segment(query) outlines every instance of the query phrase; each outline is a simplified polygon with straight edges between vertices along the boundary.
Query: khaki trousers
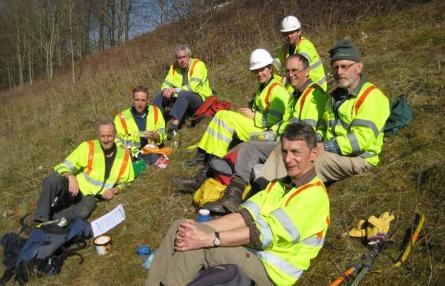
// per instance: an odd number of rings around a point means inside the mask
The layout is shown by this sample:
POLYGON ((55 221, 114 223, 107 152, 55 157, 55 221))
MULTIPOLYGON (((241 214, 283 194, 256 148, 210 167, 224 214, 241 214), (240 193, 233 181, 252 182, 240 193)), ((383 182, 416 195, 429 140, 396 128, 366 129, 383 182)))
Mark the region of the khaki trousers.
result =
MULTIPOLYGON (((242 268, 246 275, 258 285, 272 286, 273 284, 269 279, 262 263, 255 255, 244 247, 221 247, 201 249, 183 252, 174 251, 174 241, 179 221, 175 221, 170 228, 157 251, 150 270, 149 275, 145 283, 146 286, 159 286, 161 282, 166 286, 177 286, 186 285, 194 279, 202 268, 222 264, 235 264, 242 268)), ((209 226, 202 224, 202 229, 209 232, 215 231, 209 226)))
MULTIPOLYGON (((324 151, 320 153, 314 163, 314 165, 317 175, 323 182, 343 180, 344 179, 370 170, 373 166, 364 159, 360 157, 353 157, 343 156, 333 153, 324 151)), ((278 144, 269 156, 264 166, 260 176, 270 181, 277 178, 281 178, 287 175, 287 173, 283 161, 281 153, 281 144, 278 144)))

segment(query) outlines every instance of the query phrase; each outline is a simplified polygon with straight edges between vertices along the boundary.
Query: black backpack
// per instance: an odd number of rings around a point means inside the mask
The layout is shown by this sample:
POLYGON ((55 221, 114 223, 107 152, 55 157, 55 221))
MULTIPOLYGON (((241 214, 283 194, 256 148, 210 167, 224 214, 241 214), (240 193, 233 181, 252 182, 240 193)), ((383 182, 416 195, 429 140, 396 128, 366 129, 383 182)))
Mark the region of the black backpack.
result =
POLYGON ((80 257, 80 263, 83 263, 83 256, 76 251, 89 246, 87 238, 91 237, 91 228, 88 222, 82 219, 76 219, 64 227, 59 226, 55 223, 46 224, 33 230, 30 236, 27 240, 14 233, 8 233, 3 236, 0 242, 4 249, 4 255, 3 262, 6 268, 5 272, 0 280, 0 285, 5 285, 13 276, 20 285, 27 283, 31 277, 39 277, 43 276, 54 275, 60 272, 63 262, 68 256, 76 255, 80 257))

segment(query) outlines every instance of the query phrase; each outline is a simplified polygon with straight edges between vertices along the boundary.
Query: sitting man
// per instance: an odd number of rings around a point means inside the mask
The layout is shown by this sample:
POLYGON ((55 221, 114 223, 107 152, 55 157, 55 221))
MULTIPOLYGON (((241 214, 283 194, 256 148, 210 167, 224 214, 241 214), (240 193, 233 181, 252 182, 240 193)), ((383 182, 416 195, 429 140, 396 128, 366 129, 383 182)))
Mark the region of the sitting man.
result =
POLYGON ((179 140, 178 127, 187 111, 191 113, 195 111, 200 107, 207 97, 212 96, 212 90, 209 83, 206 66, 202 60, 191 58, 191 51, 189 47, 185 45, 178 45, 175 49, 175 54, 176 58, 175 63, 171 65, 167 75, 161 86, 161 92, 153 99, 153 104, 161 108, 166 121, 171 118, 170 127, 168 134, 169 140, 176 136, 179 140), (165 111, 166 107, 170 107, 171 110, 167 116, 165 111))
POLYGON ((282 21, 281 33, 286 38, 286 42, 279 50, 277 56, 274 61, 274 67, 280 74, 284 74, 284 64, 286 59, 290 56, 296 54, 300 54, 304 56, 309 60, 310 76, 313 82, 317 83, 322 87, 324 91, 327 91, 327 80, 322 61, 316 48, 312 42, 306 38, 302 36, 300 21, 294 16, 287 16, 282 21))
MULTIPOLYGON (((122 146, 131 150, 132 155, 136 155, 142 148, 148 144, 156 146, 163 143, 166 137, 165 128, 165 122, 158 106, 148 105, 149 95, 147 87, 143 86, 136 86, 132 92, 132 107, 129 108, 119 113, 115 116, 114 123, 117 131, 116 142, 119 147, 122 146)), ((139 155, 148 165, 154 164, 159 158, 161 154, 151 153, 153 154, 139 155)))
POLYGON ((35 222, 45 222, 51 220, 64 218, 69 221, 78 218, 85 218, 89 217, 96 207, 98 200, 109 200, 116 196, 125 184, 132 182, 134 177, 130 154, 127 150, 117 147, 114 142, 116 134, 115 127, 112 121, 100 121, 97 128, 98 134, 98 140, 94 140, 82 142, 64 161, 55 167, 56 173, 50 175, 44 179, 42 186, 42 191, 38 201, 37 208, 34 218, 35 222))
POLYGON ((240 108, 236 111, 226 110, 218 111, 208 126, 198 144, 198 151, 196 155, 192 160, 188 161, 188 165, 194 165, 207 162, 211 155, 218 157, 224 156, 227 152, 235 136, 242 141, 249 141, 251 133, 259 133, 271 129, 276 132, 280 124, 287 107, 289 99, 289 93, 283 85, 272 74, 273 69, 272 65, 273 59, 269 52, 263 49, 258 49, 252 52, 250 59, 250 69, 255 75, 258 81, 259 85, 251 107, 244 107, 240 108))
MULTIPOLYGON (((373 84, 367 81, 362 73, 364 68, 359 51, 355 48, 350 40, 344 39, 336 43, 334 47, 329 51, 334 76, 338 87, 332 92, 318 129, 320 154, 314 164, 318 177, 324 182, 341 180, 357 174, 365 172, 376 166, 379 162, 379 157, 383 144, 383 128, 390 113, 389 99, 373 84)), ((285 166, 278 160, 281 156, 279 149, 275 149, 268 158, 260 176, 269 181, 282 176, 286 173, 285 166)))
POLYGON ((309 267, 311 259, 315 258, 323 245, 329 222, 329 199, 323 184, 317 177, 313 166, 318 150, 316 146, 316 134, 312 127, 298 123, 292 123, 287 126, 281 138, 282 159, 286 167, 287 177, 272 182, 263 190, 259 192, 241 205, 239 212, 223 216, 205 223, 199 224, 192 220, 181 220, 172 225, 156 253, 146 285, 185 285, 194 279, 201 268, 222 264, 237 264, 248 277, 258 285, 294 285, 304 271, 309 267))
MULTIPOLYGON (((326 106, 327 95, 319 85, 310 79, 309 62, 304 56, 297 54, 289 57, 286 61, 285 75, 287 79, 287 83, 291 85, 294 91, 292 95, 281 125, 278 131, 279 136, 288 124, 295 122, 304 123, 316 129, 326 106)), ((238 206, 242 203, 242 194, 245 186, 251 182, 254 178, 253 173, 255 165, 264 163, 270 154, 277 145, 277 142, 257 141, 249 141, 241 144, 231 150, 224 158, 228 159, 232 163, 233 167, 232 179, 224 193, 224 197, 214 202, 208 203, 203 207, 215 213, 225 213, 227 209, 232 212, 237 210, 238 206)), ((176 178, 173 181, 183 190, 195 191, 202 184, 202 176, 200 171, 194 178, 181 180, 176 178)), ((222 165, 211 160, 210 167, 212 168, 217 164, 222 165)))

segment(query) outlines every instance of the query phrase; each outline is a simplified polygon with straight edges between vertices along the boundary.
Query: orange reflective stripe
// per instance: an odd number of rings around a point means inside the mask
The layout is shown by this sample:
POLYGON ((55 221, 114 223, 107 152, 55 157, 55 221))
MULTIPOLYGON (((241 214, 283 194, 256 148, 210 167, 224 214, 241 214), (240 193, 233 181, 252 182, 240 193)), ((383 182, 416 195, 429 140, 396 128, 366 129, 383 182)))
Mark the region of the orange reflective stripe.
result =
POLYGON ((290 200, 303 191, 314 186, 322 186, 324 189, 324 185, 321 181, 317 181, 317 182, 309 184, 307 184, 299 188, 286 200, 285 205, 286 207, 290 201, 290 200))
POLYGON ((270 106, 270 99, 271 93, 274 87, 277 87, 275 86, 280 85, 280 83, 276 82, 272 84, 269 88, 267 92, 265 100, 266 110, 268 110, 270 106))
POLYGON ((118 115, 119 118, 122 126, 126 134, 128 134, 128 129, 125 118, 124 114, 121 111, 118 115))
POLYGON ((176 72, 176 64, 173 64, 172 68, 172 72, 173 76, 173 78, 176 72))
POLYGON ((269 184, 269 185, 267 189, 267 192, 270 192, 273 187, 277 181, 275 180, 273 181, 269 184))
POLYGON ((191 68, 190 66, 189 78, 189 82, 192 77, 194 70, 194 69, 196 65, 199 61, 200 60, 194 60, 192 63, 191 68))
POLYGON ((372 85, 368 87, 360 97, 355 104, 354 109, 356 115, 360 107, 370 92, 377 88, 376 87, 375 85, 372 85))
POLYGON ((299 115, 299 119, 301 116, 302 111, 307 95, 313 91, 311 90, 315 90, 313 89, 315 88, 311 87, 307 89, 306 90, 303 94, 301 98, 300 110, 299 115))
POLYGON ((88 156, 88 160, 87 167, 85 172, 88 176, 89 175, 92 169, 94 160, 94 142, 92 141, 87 141, 89 149, 88 156))
POLYGON ((116 179, 116 184, 119 183, 120 180, 123 175, 124 174, 127 167, 130 156, 128 150, 124 150, 124 159, 121 166, 118 176, 117 181, 116 179))
POLYGON ((153 106, 154 114, 154 122, 155 128, 158 120, 158 112, 159 114, 158 108, 157 106, 153 106))

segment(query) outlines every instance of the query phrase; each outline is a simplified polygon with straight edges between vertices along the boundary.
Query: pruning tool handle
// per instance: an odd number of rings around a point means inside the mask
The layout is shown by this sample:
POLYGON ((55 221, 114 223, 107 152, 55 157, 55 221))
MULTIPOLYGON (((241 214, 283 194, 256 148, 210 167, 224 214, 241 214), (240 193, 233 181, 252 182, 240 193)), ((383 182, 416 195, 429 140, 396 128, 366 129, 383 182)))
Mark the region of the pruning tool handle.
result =
POLYGON ((417 240, 418 240, 419 236, 420 233, 423 228, 425 221, 425 217, 424 213, 416 212, 415 217, 415 224, 417 223, 416 227, 413 233, 412 234, 410 239, 403 253, 394 265, 394 266, 399 267, 406 261, 411 252, 412 248, 417 240))
POLYGON ((345 270, 343 274, 335 280, 328 285, 331 286, 338 286, 340 285, 350 276, 358 269, 358 266, 356 265, 345 270))

